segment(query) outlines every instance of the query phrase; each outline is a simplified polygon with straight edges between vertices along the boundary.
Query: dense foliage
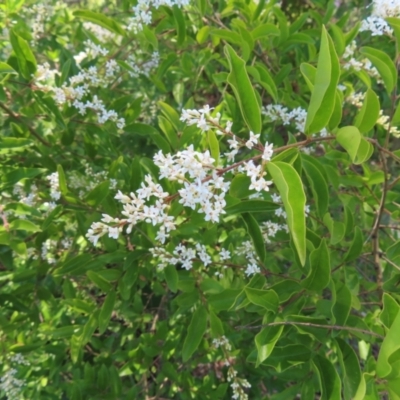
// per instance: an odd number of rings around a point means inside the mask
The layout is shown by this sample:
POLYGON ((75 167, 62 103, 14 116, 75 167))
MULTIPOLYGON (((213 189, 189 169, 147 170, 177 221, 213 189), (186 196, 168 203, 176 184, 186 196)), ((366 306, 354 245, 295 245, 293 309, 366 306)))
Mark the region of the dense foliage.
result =
POLYGON ((6 0, 0 4, 0 217, 0 399, 326 399, 400 399, 400 179, 398 175, 400 108, 397 92, 400 45, 400 1, 375 0, 371 6, 349 1, 199 0, 110 0, 64 1, 6 0))

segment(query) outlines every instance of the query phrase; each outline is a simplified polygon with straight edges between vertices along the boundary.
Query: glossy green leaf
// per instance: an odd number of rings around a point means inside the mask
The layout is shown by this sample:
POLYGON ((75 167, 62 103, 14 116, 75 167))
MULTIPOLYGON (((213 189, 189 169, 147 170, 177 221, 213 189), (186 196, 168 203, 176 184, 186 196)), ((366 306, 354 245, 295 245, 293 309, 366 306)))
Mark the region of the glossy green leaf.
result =
POLYGON ((215 165, 218 165, 220 150, 219 146, 219 142, 215 133, 212 129, 207 132, 208 143, 210 150, 211 155, 212 157, 215 161, 215 165))
POLYGON ((258 212, 267 213, 271 213, 279 207, 277 204, 269 201, 259 200, 245 200, 238 203, 228 207, 227 206, 225 210, 227 215, 237 214, 242 213, 254 213, 258 212))
POLYGON ((0 74, 17 74, 17 73, 11 66, 4 62, 0 62, 0 74))
POLYGON ((372 89, 368 89, 365 95, 362 107, 359 112, 355 120, 354 125, 358 128, 361 133, 365 133, 372 129, 379 117, 380 111, 380 103, 378 97, 372 89))
POLYGON ((279 299, 276 293, 272 290, 265 290, 257 289, 246 287, 245 292, 248 299, 251 303, 262 307, 269 311, 276 312, 279 304, 279 299))
POLYGON ((282 333, 284 326, 274 326, 272 327, 266 327, 261 330, 255 337, 255 342, 257 350, 257 356, 256 367, 257 367, 270 356, 272 352, 282 333))
POLYGON ((10 31, 10 41, 17 58, 20 71, 21 75, 27 80, 31 80, 33 75, 36 71, 37 65, 35 57, 32 51, 29 46, 28 42, 21 37, 12 29, 10 31))
POLYGON ((108 180, 99 184, 93 189, 85 196, 85 200, 90 206, 97 207, 106 198, 109 193, 109 189, 110 183, 108 180))
POLYGON ((252 30, 251 34, 254 40, 258 40, 272 35, 273 36, 279 36, 280 34, 280 30, 274 25, 270 23, 265 23, 261 25, 260 25, 252 30))
POLYGON ((116 294, 115 291, 110 291, 106 297, 100 311, 99 316, 98 322, 99 332, 101 334, 105 332, 109 324, 114 307, 116 298, 116 294))
POLYGON ((364 243, 364 240, 363 235, 361 230, 358 226, 354 226, 354 236, 349 249, 344 258, 347 261, 352 261, 358 258, 360 255, 362 251, 364 243))
POLYGON ((247 197, 253 193, 253 191, 249 189, 249 187, 251 183, 251 181, 249 177, 243 174, 237 174, 233 179, 230 186, 229 190, 229 194, 233 197, 241 199, 247 197))
POLYGON ((266 254, 265 245, 262 233, 259 225, 255 218, 249 213, 242 213, 242 217, 246 224, 247 230, 251 238, 257 255, 262 263, 264 262, 266 254))
POLYGON ((169 266, 165 267, 164 272, 165 278, 169 289, 174 293, 176 293, 178 289, 178 285, 179 277, 175 266, 171 265, 167 265, 169 266))
POLYGON ((302 74, 305 80, 310 91, 314 91, 314 86, 317 69, 312 65, 307 63, 302 63, 300 66, 300 71, 302 74))
POLYGON ((10 224, 10 229, 13 230, 23 230, 29 232, 40 232, 41 230, 39 226, 28 220, 22 219, 14 219, 10 224))
POLYGON ((378 71, 385 85, 387 91, 390 95, 397 84, 397 70, 395 65, 390 57, 384 52, 380 50, 370 47, 363 47, 359 50, 362 55, 368 58, 378 71))
POLYGON ((330 236, 330 245, 334 245, 340 242, 343 238, 345 234, 345 227, 344 223, 335 220, 331 217, 329 213, 326 213, 323 219, 324 224, 326 225, 329 230, 330 236))
POLYGON ((289 164, 278 161, 276 162, 268 162, 267 167, 268 171, 271 175, 274 183, 278 190, 282 199, 287 216, 287 223, 301 263, 304 265, 306 257, 306 238, 305 215, 305 210, 306 198, 301 180, 295 169, 289 164))
POLYGON ((334 367, 330 361, 324 357, 318 355, 314 358, 313 362, 316 368, 318 378, 320 385, 321 396, 321 400, 341 400, 341 381, 334 367))
POLYGON ((359 361, 355 352, 353 348, 345 341, 341 339, 336 339, 341 354, 340 355, 342 370, 343 377, 342 381, 343 385, 344 399, 349 400, 353 399, 356 394, 362 378, 360 366, 359 361))
POLYGON ((125 32, 117 22, 113 19, 108 17, 102 13, 99 13, 88 10, 77 10, 73 12, 74 16, 81 19, 89 21, 102 27, 112 32, 120 35, 125 36, 125 32))
POLYGON ((221 319, 211 310, 210 311, 210 325, 211 333, 214 338, 219 338, 223 336, 224 335, 224 331, 221 319))
POLYGON ((351 309, 352 296, 350 291, 346 285, 341 282, 337 282, 335 285, 335 296, 336 300, 334 305, 332 309, 332 313, 335 320, 335 324, 341 326, 345 325, 351 309))
POLYGON ((261 63, 257 63, 256 62, 255 67, 259 74, 260 79, 259 83, 263 86, 272 97, 275 102, 279 101, 278 100, 278 93, 276 85, 270 73, 266 67, 261 63))
POLYGON ((68 192, 66 181, 66 179, 63 167, 59 164, 58 166, 57 164, 57 169, 59 185, 60 190, 61 194, 66 195, 68 192))
POLYGON ((310 184, 313 195, 319 216, 322 218, 328 210, 329 200, 329 195, 328 186, 326 180, 324 176, 320 171, 322 170, 322 166, 319 168, 317 167, 318 161, 311 157, 306 155, 302 155, 302 162, 303 170, 305 173, 310 184))
POLYGON ((191 321, 189 325, 183 346, 182 352, 182 356, 183 362, 189 361, 189 359, 197 349, 199 346, 207 327, 207 311, 203 306, 199 306, 193 314, 191 321))
POLYGON ((86 274, 89 279, 104 292, 108 292, 111 290, 112 286, 108 281, 95 272, 93 271, 88 271, 86 274))
POLYGON ((80 345, 83 346, 90 340, 92 336, 96 329, 97 329, 98 325, 99 310, 96 311, 90 315, 88 320, 84 326, 82 333, 79 339, 80 339, 80 345))
POLYGON ((173 13, 177 30, 177 42, 180 47, 185 42, 186 34, 186 25, 184 16, 180 8, 176 5, 175 4, 172 8, 173 13))
POLYGON ((390 329, 392 325, 400 311, 400 307, 396 300, 391 296, 387 293, 383 293, 383 307, 382 311, 380 315, 380 319, 387 329, 390 329))
POLYGON ((161 149, 164 154, 171 152, 171 148, 168 142, 163 138, 161 134, 157 129, 152 126, 141 123, 135 123, 125 126, 124 131, 130 134, 137 134, 141 136, 145 136, 151 138, 157 146, 161 149))
POLYGON ((392 371, 392 363, 396 360, 390 359, 391 355, 400 349, 400 340, 399 342, 398 337, 400 330, 400 312, 398 312, 396 317, 393 322, 382 343, 379 353, 376 368, 376 372, 378 377, 382 379, 389 376, 392 371))
POLYGON ((339 60, 335 51, 332 40, 323 26, 322 28, 321 45, 315 77, 315 81, 307 114, 306 125, 305 129, 307 134, 315 133, 323 129, 328 123, 334 110, 335 102, 335 94, 340 74, 339 60))
POLYGON ((253 87, 246 71, 245 62, 239 57, 237 55, 231 46, 226 45, 224 50, 230 66, 230 73, 228 76, 228 81, 235 95, 237 102, 238 103, 243 117, 250 130, 257 134, 261 132, 261 110, 253 87))
POLYGON ((320 291, 325 288, 328 284, 330 279, 330 253, 324 238, 321 242, 319 247, 311 252, 310 257, 310 270, 306 278, 302 281, 302 286, 312 291, 320 291))
POLYGON ((362 137, 360 132, 357 127, 353 126, 349 126, 339 129, 336 135, 336 138, 339 143, 348 153, 353 163, 357 164, 361 164, 366 161, 371 157, 373 151, 373 147, 367 140, 362 137))

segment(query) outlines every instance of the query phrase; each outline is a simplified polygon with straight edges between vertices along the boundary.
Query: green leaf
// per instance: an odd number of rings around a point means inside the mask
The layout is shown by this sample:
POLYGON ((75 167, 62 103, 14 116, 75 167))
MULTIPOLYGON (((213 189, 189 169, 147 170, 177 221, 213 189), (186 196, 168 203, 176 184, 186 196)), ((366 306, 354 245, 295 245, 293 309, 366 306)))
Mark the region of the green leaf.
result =
POLYGON ((324 176, 320 171, 322 170, 322 166, 315 158, 302 154, 302 166, 305 173, 310 184, 313 195, 318 213, 321 218, 324 216, 328 209, 329 201, 329 195, 328 186, 326 180, 324 176), (316 166, 319 164, 319 168, 316 166))
POLYGON ((383 293, 383 307, 382 311, 380 315, 380 319, 387 329, 390 329, 392 325, 400 311, 400 307, 396 300, 387 293, 383 293))
POLYGON ((112 287, 110 283, 105 279, 95 272, 93 271, 87 271, 86 275, 92 282, 102 290, 105 292, 109 292, 110 291, 112 287))
POLYGON ((400 20, 399 18, 389 17, 384 19, 389 23, 395 34, 397 47, 397 55, 400 54, 400 20))
POLYGON ((325 239, 322 239, 319 247, 311 252, 310 257, 310 270, 306 278, 302 283, 302 286, 312 291, 320 291, 326 287, 329 283, 330 279, 330 274, 331 270, 330 263, 330 254, 325 239))
POLYGON ((230 73, 228 76, 228 81, 234 93, 244 119, 250 130, 257 134, 261 132, 261 110, 252 84, 248 76, 246 69, 245 62, 239 57, 237 55, 231 46, 226 45, 224 50, 230 66, 230 73))
POLYGON ((29 232, 39 232, 41 231, 40 227, 36 225, 32 222, 28 220, 22 219, 15 219, 17 220, 13 220, 10 224, 10 229, 13 230, 23 230, 29 232))
POLYGON ((175 266, 171 265, 169 265, 164 269, 164 273, 167 284, 169 289, 174 293, 176 293, 178 289, 178 284, 179 278, 175 266))
POLYGON ((96 207, 106 198, 109 193, 109 189, 110 183, 108 180, 99 184, 86 195, 85 198, 86 203, 91 206, 96 207))
POLYGON ((251 31, 251 35, 254 40, 258 40, 272 35, 273 36, 279 36, 280 34, 280 30, 274 25, 270 23, 264 23, 251 31))
POLYGON ((378 71, 385 85, 387 91, 389 95, 390 95, 397 84, 397 71, 396 67, 394 63, 388 55, 384 52, 380 50, 375 49, 371 47, 363 47, 360 49, 360 53, 368 58, 378 71))
POLYGON ((284 326, 273 326, 271 327, 266 327, 261 330, 255 337, 255 342, 257 350, 257 356, 256 367, 257 367, 270 356, 274 348, 282 333, 284 326))
POLYGON ((13 49, 16 55, 21 75, 27 80, 31 80, 36 71, 37 65, 35 57, 31 50, 27 41, 16 34, 12 28, 10 31, 10 41, 13 49))
POLYGON ((340 74, 340 67, 339 62, 332 40, 323 26, 322 29, 321 43, 314 85, 309 106, 307 113, 306 126, 305 130, 307 134, 313 134, 323 129, 328 123, 334 110, 335 102, 335 94, 340 74))
POLYGON ((266 253, 264 240, 258 223, 254 217, 249 213, 243 213, 242 216, 247 228, 247 230, 251 238, 256 252, 261 262, 263 263, 265 259, 266 253))
POLYGON ((177 42, 178 46, 180 46, 185 42, 186 34, 186 28, 185 19, 181 10, 177 5, 172 6, 173 15, 174 17, 177 30, 177 42))
POLYGON ((83 329, 82 333, 79 339, 80 339, 80 345, 83 346, 90 340, 98 325, 98 322, 99 310, 96 310, 95 312, 90 315, 89 319, 85 325, 83 329))
POLYGON ((58 176, 60 192, 65 196, 68 192, 65 175, 62 165, 58 164, 57 167, 58 176))
POLYGON ((343 96, 340 90, 338 88, 335 93, 335 100, 334 109, 328 124, 328 128, 331 132, 332 131, 339 125, 342 119, 343 100, 343 96))
POLYGON ((180 121, 180 117, 176 110, 168 104, 164 102, 160 101, 156 103, 160 106, 162 112, 166 118, 170 121, 176 130, 179 131, 182 125, 182 122, 180 121))
POLYGON ((279 207, 277 204, 269 201, 259 200, 245 200, 231 206, 230 206, 225 209, 227 215, 237 214, 242 213, 249 213, 249 212, 253 213, 258 212, 267 213, 271 213, 279 207))
POLYGON ((301 263, 303 265, 305 264, 306 256, 306 235, 305 210, 306 198, 301 180, 295 169, 289 164, 278 161, 276 162, 268 162, 267 167, 268 171, 271 175, 274 183, 278 189, 282 199, 287 215, 287 221, 289 229, 301 263))
POLYGON ((353 126, 348 126, 340 129, 339 130, 336 135, 336 138, 340 145, 346 150, 354 164, 361 164, 366 161, 371 157, 373 151, 373 147, 367 140, 362 137, 360 132, 357 127, 353 126))
POLYGON ((272 290, 265 290, 257 289, 246 287, 245 292, 248 299, 251 303, 262 307, 266 309, 275 313, 277 311, 279 304, 279 299, 276 293, 272 290))
POLYGON ((336 301, 333 307, 332 312, 333 316, 335 320, 335 324, 341 326, 345 325, 351 309, 352 296, 350 291, 345 284, 338 281, 335 285, 335 293, 336 301))
POLYGON ((243 174, 238 174, 232 179, 229 190, 229 194, 233 197, 241 199, 249 196, 254 192, 248 188, 250 187, 251 181, 249 177, 243 174))
POLYGON ((306 63, 302 63, 300 66, 300 71, 302 74, 306 82, 308 87, 311 92, 314 90, 314 84, 317 70, 313 65, 306 63))
POLYGON ((4 62, 0 62, 0 74, 18 74, 11 66, 4 62))
POLYGON ((220 152, 219 143, 215 133, 212 129, 207 132, 208 143, 210 150, 211 155, 212 157, 215 161, 214 165, 218 165, 219 158, 220 152))
POLYGON ((330 240, 330 244, 334 245, 340 242, 343 238, 345 234, 345 226, 343 222, 333 220, 329 213, 326 213, 323 219, 324 224, 328 227, 330 234, 331 238, 330 240))
POLYGON ((260 77, 260 83, 268 92, 272 97, 275 102, 279 101, 278 100, 278 93, 276 85, 270 73, 266 67, 261 63, 257 62, 255 65, 260 77))
POLYGON ((224 331, 222 323, 220 319, 211 309, 210 312, 210 325, 211 333, 214 338, 219 338, 223 336, 224 335, 224 331))
POLYGON ((360 255, 363 249, 364 244, 364 240, 363 235, 361 230, 358 226, 354 226, 354 236, 349 249, 347 253, 345 254, 344 259, 347 261, 352 261, 358 258, 360 255))
POLYGON ((372 129, 379 117, 380 111, 380 103, 378 97, 373 90, 369 88, 366 92, 362 107, 359 112, 355 120, 354 125, 358 128, 361 133, 365 133, 372 129))
POLYGON ((382 343, 378 357, 376 368, 377 377, 382 379, 389 376, 392 372, 392 364, 395 360, 390 360, 391 355, 400 349, 399 333, 400 331, 400 312, 398 312, 396 317, 393 322, 382 343))
POLYGON ((6 137, 0 137, 0 149, 8 149, 26 147, 31 145, 34 143, 29 139, 24 138, 6 137))
POLYGON ((115 291, 110 291, 107 296, 101 308, 99 315, 98 325, 99 327, 99 333, 102 334, 105 332, 108 326, 113 311, 116 298, 116 294, 115 291))
POLYGON ((331 362, 327 359, 319 355, 316 355, 313 361, 316 368, 318 378, 320 385, 321 396, 320 399, 323 400, 341 400, 341 382, 337 372, 331 362))
POLYGON ((161 134, 157 129, 152 126, 141 123, 134 123, 125 127, 123 131, 133 134, 137 134, 141 136, 149 137, 162 151, 165 155, 166 154, 171 152, 171 148, 168 142, 163 138, 161 134))
POLYGON ((340 350, 341 355, 340 359, 341 363, 343 378, 343 385, 344 399, 349 400, 353 399, 357 391, 362 378, 361 371, 358 359, 356 354, 352 347, 348 343, 341 339, 336 339, 337 343, 340 350))
POLYGON ((207 312, 204 306, 199 306, 193 314, 190 324, 188 328, 186 337, 183 346, 182 352, 182 356, 183 362, 189 361, 189 359, 197 349, 199 346, 207 327, 207 312))
POLYGON ((108 17, 101 13, 94 12, 89 10, 77 10, 73 12, 74 16, 94 23, 112 32, 120 35, 125 37, 125 30, 121 28, 121 26, 113 19, 108 17))

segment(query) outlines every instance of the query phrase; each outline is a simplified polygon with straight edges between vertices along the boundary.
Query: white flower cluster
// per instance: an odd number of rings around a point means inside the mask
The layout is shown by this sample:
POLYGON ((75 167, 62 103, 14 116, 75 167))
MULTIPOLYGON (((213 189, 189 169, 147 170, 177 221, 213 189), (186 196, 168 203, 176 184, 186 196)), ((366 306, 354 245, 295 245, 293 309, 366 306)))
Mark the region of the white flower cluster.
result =
POLYGON ((46 177, 46 178, 50 183, 50 195, 53 200, 59 200, 61 196, 61 193, 59 187, 59 177, 57 172, 54 172, 46 177))
POLYGON ((190 271, 193 267, 193 263, 196 259, 200 259, 204 266, 209 265, 212 261, 210 255, 208 254, 205 246, 198 243, 195 245, 195 249, 189 247, 185 247, 183 244, 179 244, 173 251, 172 254, 167 251, 161 247, 157 247, 150 249, 153 258, 157 260, 157 269, 162 270, 169 265, 175 265, 181 264, 182 268, 190 271))
POLYGON ((4 374, 0 379, 0 392, 4 392, 4 393, 8 399, 20 399, 22 395, 22 390, 26 383, 25 381, 17 378, 16 377, 18 371, 14 368, 10 368, 12 369, 7 370, 4 374))
MULTIPOLYGON (((95 65, 85 69, 81 68, 80 72, 76 75, 69 78, 69 84, 65 83, 60 87, 56 87, 54 83, 54 76, 60 72, 51 69, 48 63, 39 66, 35 75, 35 83, 40 90, 52 93, 55 101, 59 105, 67 104, 76 108, 81 115, 85 115, 88 109, 94 111, 97 115, 98 123, 103 124, 109 120, 114 121, 119 129, 123 129, 125 125, 125 118, 119 118, 117 113, 113 110, 107 110, 102 100, 93 94, 92 100, 83 101, 83 99, 91 94, 90 87, 107 87, 115 78, 115 76, 119 70, 119 66, 114 59, 107 60, 104 67, 100 72, 95 65)), ((89 41, 85 41, 86 50, 74 58, 78 64, 85 58, 90 57, 104 56, 108 54, 107 50, 89 41)))
MULTIPOLYGON (((293 122, 296 128, 300 133, 304 133, 307 115, 307 110, 298 107, 290 111, 288 108, 278 104, 270 104, 262 109, 262 113, 273 121, 282 122, 283 125, 289 125, 293 122)), ((319 133, 322 138, 328 134, 325 128, 319 133)))
POLYGON ((37 186, 34 184, 32 184, 29 190, 29 193, 26 193, 22 185, 18 184, 16 184, 13 189, 13 195, 17 196, 19 198, 18 201, 31 207, 35 206, 37 202, 38 190, 37 186))
POLYGON ((215 118, 211 116, 210 113, 213 108, 211 108, 206 104, 203 108, 198 110, 194 109, 183 109, 181 115, 180 120, 184 122, 188 125, 195 125, 203 131, 201 132, 206 132, 212 128, 212 122, 219 124, 220 114, 218 113, 215 118))
MULTIPOLYGON (((4 393, 8 399, 18 399, 22 398, 22 390, 26 383, 25 381, 20 379, 16 378, 18 372, 16 368, 9 368, 0 379, 0 392, 4 393)), ((30 365, 29 361, 25 359, 23 355, 19 353, 17 353, 9 357, 9 360, 12 364, 29 366, 30 365)))
POLYGON ((214 347, 217 348, 221 347, 227 351, 231 351, 232 347, 228 339, 227 339, 224 335, 219 338, 215 338, 212 342, 214 347))
POLYGON ((45 23, 54 13, 53 7, 42 2, 39 4, 32 4, 28 7, 25 10, 29 16, 33 16, 33 21, 30 21, 29 25, 32 30, 32 37, 37 40, 40 36, 44 34, 45 23))
POLYGON ((166 6, 171 7, 175 5, 179 7, 186 6, 189 4, 189 0, 138 0, 137 5, 132 8, 134 15, 130 20, 128 27, 128 30, 132 30, 136 33, 143 30, 143 26, 151 24, 152 20, 152 16, 151 7, 158 8, 161 6, 166 6))
POLYGON ((144 221, 153 225, 159 225, 159 230, 155 239, 164 244, 170 231, 175 229, 175 225, 174 218, 167 215, 166 211, 167 205, 164 201, 169 194, 163 191, 161 185, 155 183, 150 175, 145 175, 145 182, 147 183, 142 182, 141 187, 136 193, 132 193, 128 196, 119 191, 115 197, 123 206, 122 214, 126 217, 121 219, 111 217, 107 214, 103 214, 102 222, 97 222, 93 223, 87 234, 88 239, 95 244, 101 236, 107 233, 109 237, 117 239, 124 225, 128 226, 127 227, 126 233, 131 233, 133 226, 140 222, 144 221), (156 199, 154 204, 145 204, 153 197, 156 199), (111 222, 114 226, 108 226, 111 222))
POLYGON ((372 7, 372 11, 371 16, 366 19, 362 21, 362 24, 359 31, 371 31, 372 36, 384 35, 385 34, 392 35, 393 31, 385 20, 385 18, 390 17, 400 17, 400 0, 373 0, 372 7))
POLYGON ((144 76, 149 77, 151 72, 158 67, 160 59, 159 53, 160 52, 156 51, 151 54, 150 60, 146 62, 141 62, 137 60, 135 56, 130 56, 128 60, 127 59, 127 64, 133 69, 127 73, 132 77, 137 78, 141 74, 146 75, 144 76))
POLYGON ((399 138, 400 136, 400 131, 396 126, 392 125, 391 125, 389 116, 383 115, 383 111, 381 109, 380 111, 380 115, 376 123, 382 126, 386 131, 389 129, 390 129, 390 133, 397 138, 399 138))
POLYGON ((232 399, 237 400, 248 400, 248 396, 245 392, 244 389, 249 388, 251 387, 250 383, 245 379, 237 377, 237 371, 231 367, 230 367, 228 371, 227 378, 228 381, 232 383, 230 385, 233 392, 233 394, 232 399))
POLYGON ((275 235, 281 230, 285 230, 286 232, 288 228, 286 224, 280 224, 270 221, 266 221, 261 225, 263 237, 266 243, 271 243, 270 238, 275 237, 275 235))
POLYGON ((250 241, 245 241, 237 250, 237 254, 240 255, 244 255, 248 262, 247 267, 245 271, 246 276, 250 276, 261 272, 261 271, 257 264, 256 255, 253 245, 250 241))
POLYGON ((225 213, 224 208, 226 204, 225 195, 229 188, 230 182, 225 182, 222 176, 219 176, 215 170, 213 164, 215 161, 210 155, 209 151, 202 153, 194 151, 192 144, 185 150, 179 152, 175 155, 168 154, 164 156, 161 151, 154 156, 154 162, 160 169, 159 179, 166 178, 171 181, 177 181, 185 186, 179 190, 180 203, 195 210, 198 205, 198 212, 205 214, 205 221, 218 222, 221 214, 225 213))
POLYGON ((356 71, 364 70, 371 76, 376 78, 380 81, 380 76, 376 68, 372 64, 369 59, 365 58, 361 60, 357 60, 353 57, 357 48, 357 45, 355 41, 352 41, 345 49, 343 56, 345 62, 343 66, 344 69, 353 69, 356 71))
POLYGON ((56 252, 57 244, 57 240, 47 239, 46 241, 42 243, 41 254, 41 258, 47 262, 47 263, 52 265, 56 263, 55 252, 56 252))
POLYGON ((84 22, 83 25, 84 28, 94 34, 99 41, 105 43, 114 37, 114 34, 112 33, 108 30, 98 25, 91 22, 84 22))

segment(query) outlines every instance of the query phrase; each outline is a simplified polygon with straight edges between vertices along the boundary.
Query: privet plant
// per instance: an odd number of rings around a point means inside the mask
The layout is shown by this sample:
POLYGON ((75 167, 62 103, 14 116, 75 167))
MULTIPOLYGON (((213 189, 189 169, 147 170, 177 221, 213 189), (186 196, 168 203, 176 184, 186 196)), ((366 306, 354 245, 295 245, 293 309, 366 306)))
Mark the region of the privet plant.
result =
POLYGON ((0 155, 1 159, 0 226, 0 399, 327 399, 400 399, 400 185, 399 170, 400 104, 397 93, 400 52, 400 0, 374 0, 368 7, 356 1, 192 0, 118 0, 59 1, 7 0, 0 4, 0 155))

